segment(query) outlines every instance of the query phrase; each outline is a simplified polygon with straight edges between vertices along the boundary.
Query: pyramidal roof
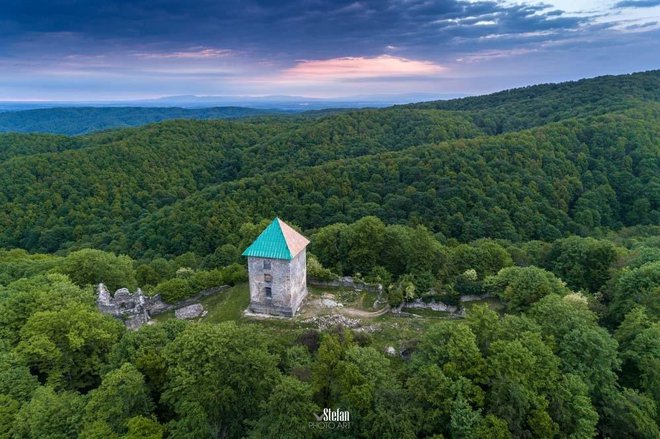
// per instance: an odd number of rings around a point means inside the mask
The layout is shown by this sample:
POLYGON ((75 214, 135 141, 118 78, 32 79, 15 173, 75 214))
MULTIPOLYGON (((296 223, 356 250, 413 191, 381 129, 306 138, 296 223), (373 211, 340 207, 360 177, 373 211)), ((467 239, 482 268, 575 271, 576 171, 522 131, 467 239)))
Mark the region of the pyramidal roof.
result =
POLYGON ((243 253, 242 256, 267 258, 291 260, 308 245, 310 241, 287 224, 278 218, 275 218, 271 223, 243 253))

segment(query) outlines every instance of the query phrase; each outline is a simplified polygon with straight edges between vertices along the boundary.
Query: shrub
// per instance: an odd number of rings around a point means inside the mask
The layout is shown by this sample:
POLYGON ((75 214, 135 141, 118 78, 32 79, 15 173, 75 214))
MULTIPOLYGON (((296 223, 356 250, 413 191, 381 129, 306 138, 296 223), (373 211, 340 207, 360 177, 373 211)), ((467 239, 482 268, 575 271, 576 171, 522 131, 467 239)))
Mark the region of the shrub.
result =
POLYGON ((244 265, 235 263, 221 269, 220 272, 223 283, 231 285, 247 281, 248 277, 248 272, 244 265))
POLYGON ((403 301, 404 295, 403 296, 403 291, 399 288, 394 287, 389 290, 388 295, 388 302, 391 307, 395 308, 399 306, 403 301))
POLYGON ((158 284, 155 289, 157 293, 159 293, 165 302, 172 303, 185 299, 194 295, 195 291, 188 280, 180 278, 173 278, 158 284))
POLYGON ((310 277, 320 280, 327 280, 327 281, 336 279, 338 276, 329 269, 322 266, 316 257, 310 254, 307 258, 307 272, 310 277))
POLYGON ((199 291, 219 286, 225 284, 225 280, 222 271, 218 269, 213 270, 205 271, 198 271, 193 274, 189 281, 192 288, 199 291))
POLYGON ((102 282, 112 291, 124 287, 131 289, 137 288, 137 283, 133 266, 133 260, 128 256, 123 255, 117 256, 111 253, 93 249, 84 249, 72 253, 67 256, 60 267, 58 271, 68 276, 73 282, 79 286, 93 285, 102 282))

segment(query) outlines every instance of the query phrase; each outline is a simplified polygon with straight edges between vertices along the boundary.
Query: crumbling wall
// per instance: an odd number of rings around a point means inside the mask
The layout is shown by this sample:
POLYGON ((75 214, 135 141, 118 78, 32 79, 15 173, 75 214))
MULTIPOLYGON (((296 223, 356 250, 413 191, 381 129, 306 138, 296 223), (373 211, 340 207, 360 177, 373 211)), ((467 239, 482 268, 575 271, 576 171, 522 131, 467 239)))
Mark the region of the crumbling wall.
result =
POLYGON ((381 293, 384 287, 380 284, 370 284, 353 278, 349 276, 345 276, 331 281, 320 280, 309 277, 307 279, 307 283, 312 286, 329 287, 341 287, 356 290, 362 290, 374 293, 381 293))
POLYGON ((126 288, 119 289, 113 294, 110 293, 105 285, 102 283, 97 286, 97 307, 102 312, 123 320, 126 325, 129 329, 137 329, 148 322, 152 316, 198 303, 204 297, 226 290, 229 286, 225 285, 204 290, 192 297, 172 304, 169 304, 163 301, 160 295, 156 295, 152 297, 146 296, 139 287, 133 294, 126 288))

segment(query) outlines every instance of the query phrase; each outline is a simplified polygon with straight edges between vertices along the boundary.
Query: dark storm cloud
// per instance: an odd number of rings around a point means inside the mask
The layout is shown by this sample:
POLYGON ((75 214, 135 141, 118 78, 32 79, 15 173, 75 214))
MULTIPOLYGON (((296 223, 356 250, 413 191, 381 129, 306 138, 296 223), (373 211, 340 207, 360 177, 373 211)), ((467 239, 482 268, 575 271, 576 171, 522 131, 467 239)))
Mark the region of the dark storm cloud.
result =
POLYGON ((634 8, 655 6, 660 0, 621 0, 613 10, 608 4, 601 8, 592 0, 594 12, 568 13, 550 5, 533 1, 455 0, 7 0, 0 0, 0 99, 91 99, 191 94, 287 94, 324 96, 372 93, 427 92, 474 93, 537 82, 570 79, 612 72, 612 66, 624 71, 658 68, 653 42, 657 40, 657 16, 636 17, 634 8))
POLYGON ((649 8, 657 6, 660 6, 660 0, 626 0, 618 2, 614 5, 614 8, 649 8))
POLYGON ((0 38, 6 44, 49 38, 66 42, 62 50, 82 53, 98 50, 100 43, 108 48, 151 48, 164 51, 196 46, 228 48, 264 56, 269 54, 307 58, 340 56, 352 53, 369 54, 382 53, 386 45, 403 46, 426 53, 457 38, 476 39, 493 34, 523 34, 546 31, 568 31, 576 28, 588 19, 568 16, 545 5, 503 5, 493 1, 470 2, 453 0, 449 1, 401 0, 380 1, 318 0, 269 1, 265 0, 231 1, 203 0, 178 1, 172 0, 60 0, 40 1, 8 0, 0 10, 0 22, 5 30, 0 38))

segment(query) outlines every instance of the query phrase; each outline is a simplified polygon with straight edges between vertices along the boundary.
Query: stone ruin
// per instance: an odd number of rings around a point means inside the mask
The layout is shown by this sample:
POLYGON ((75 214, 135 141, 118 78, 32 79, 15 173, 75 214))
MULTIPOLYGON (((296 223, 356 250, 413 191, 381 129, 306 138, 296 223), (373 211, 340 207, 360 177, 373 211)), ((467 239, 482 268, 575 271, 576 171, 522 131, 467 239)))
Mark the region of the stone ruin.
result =
POLYGON ((133 294, 126 288, 119 289, 112 295, 105 285, 101 283, 97 288, 97 303, 98 309, 102 312, 123 320, 126 326, 130 329, 136 329, 145 324, 151 319, 151 313, 155 310, 167 308, 167 306, 159 297, 155 298, 150 298, 145 295, 139 287, 133 294))
POLYGON ((160 295, 146 296, 139 287, 133 294, 126 288, 117 289, 113 295, 102 282, 97 287, 97 306, 100 311, 106 314, 111 315, 122 320, 129 329, 136 329, 149 322, 154 315, 160 314, 174 309, 176 318, 189 319, 205 316, 206 312, 199 302, 201 298, 226 290, 230 287, 225 285, 204 290, 192 297, 173 304, 169 304, 163 301, 160 295))

